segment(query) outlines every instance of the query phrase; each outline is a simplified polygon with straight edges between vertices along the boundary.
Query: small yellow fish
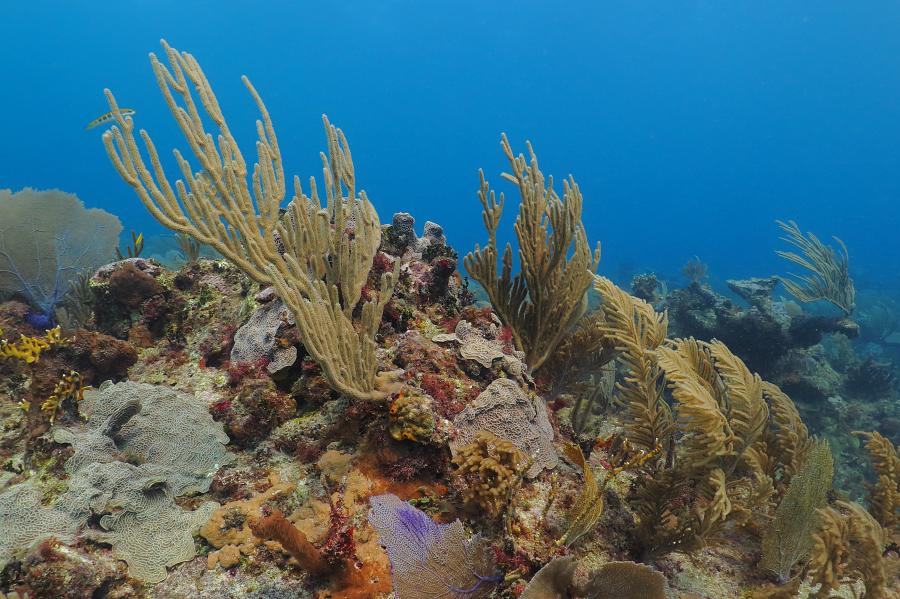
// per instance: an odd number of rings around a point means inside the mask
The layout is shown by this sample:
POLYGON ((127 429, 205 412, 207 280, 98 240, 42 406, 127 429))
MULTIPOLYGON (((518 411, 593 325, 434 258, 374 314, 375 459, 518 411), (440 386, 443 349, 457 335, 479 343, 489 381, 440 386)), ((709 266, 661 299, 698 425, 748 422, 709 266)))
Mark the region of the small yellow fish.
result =
MULTIPOLYGON (((115 113, 111 111, 95 119, 88 124, 85 129, 89 130, 99 125, 110 123, 115 121, 115 113)), ((135 110, 126 108, 120 108, 119 113, 124 117, 129 117, 135 115, 135 110)))

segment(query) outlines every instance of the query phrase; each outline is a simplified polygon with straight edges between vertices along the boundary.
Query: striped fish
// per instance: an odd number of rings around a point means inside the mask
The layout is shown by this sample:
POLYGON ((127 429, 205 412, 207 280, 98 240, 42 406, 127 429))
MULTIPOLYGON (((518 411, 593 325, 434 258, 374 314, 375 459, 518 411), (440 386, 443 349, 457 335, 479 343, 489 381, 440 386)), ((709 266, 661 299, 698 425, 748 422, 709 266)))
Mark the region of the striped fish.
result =
MULTIPOLYGON (((85 129, 89 130, 99 125, 104 125, 115 121, 115 113, 111 111, 95 119, 88 124, 85 129)), ((120 108, 119 113, 124 117, 130 117, 135 114, 135 110, 126 108, 120 108)))

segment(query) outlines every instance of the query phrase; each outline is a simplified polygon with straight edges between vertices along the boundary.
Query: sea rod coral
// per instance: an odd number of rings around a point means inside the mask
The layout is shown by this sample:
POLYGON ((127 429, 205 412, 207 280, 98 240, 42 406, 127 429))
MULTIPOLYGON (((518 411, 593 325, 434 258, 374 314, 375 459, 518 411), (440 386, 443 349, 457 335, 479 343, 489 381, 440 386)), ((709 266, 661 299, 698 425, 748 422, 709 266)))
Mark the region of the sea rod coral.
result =
POLYGON ((354 166, 344 133, 323 117, 328 144, 328 155, 322 154, 326 202, 323 208, 315 178, 310 180, 310 195, 303 190, 298 177, 294 178, 294 195, 284 216, 280 216, 280 205, 285 196, 286 184, 280 149, 268 111, 258 93, 245 76, 243 81, 262 115, 257 124, 258 158, 248 182, 246 162, 202 70, 193 55, 175 50, 162 41, 169 68, 151 53, 151 64, 167 104, 202 168, 195 172, 180 152, 174 151, 184 179, 169 183, 154 145, 146 131, 140 132, 152 165, 148 169, 135 137, 133 119, 122 114, 111 91, 105 91, 117 124, 103 134, 103 142, 112 163, 124 181, 130 185, 153 216, 164 225, 218 251, 260 284, 273 285, 294 315, 305 347, 321 366, 331 387, 357 399, 381 399, 387 395, 381 388, 373 338, 397 276, 397 270, 383 274, 377 299, 362 299, 362 292, 380 242, 381 230, 378 214, 364 192, 356 193, 354 166), (219 128, 219 143, 202 127, 201 108, 219 128), (196 105, 191 89, 197 89, 201 106, 196 105))

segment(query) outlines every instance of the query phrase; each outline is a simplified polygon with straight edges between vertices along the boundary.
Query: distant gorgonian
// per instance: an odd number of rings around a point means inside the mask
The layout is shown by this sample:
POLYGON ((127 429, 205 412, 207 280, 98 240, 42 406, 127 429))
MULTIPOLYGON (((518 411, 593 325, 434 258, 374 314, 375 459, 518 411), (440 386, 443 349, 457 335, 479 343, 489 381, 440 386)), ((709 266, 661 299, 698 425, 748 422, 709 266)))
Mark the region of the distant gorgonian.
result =
POLYGON ((23 296, 37 311, 31 315, 32 324, 44 328, 52 327, 55 317, 55 310, 64 299, 74 280, 83 272, 90 271, 114 259, 122 226, 117 217, 101 209, 87 209, 75 195, 56 190, 40 191, 27 188, 15 193, 0 189, 0 293, 23 296))

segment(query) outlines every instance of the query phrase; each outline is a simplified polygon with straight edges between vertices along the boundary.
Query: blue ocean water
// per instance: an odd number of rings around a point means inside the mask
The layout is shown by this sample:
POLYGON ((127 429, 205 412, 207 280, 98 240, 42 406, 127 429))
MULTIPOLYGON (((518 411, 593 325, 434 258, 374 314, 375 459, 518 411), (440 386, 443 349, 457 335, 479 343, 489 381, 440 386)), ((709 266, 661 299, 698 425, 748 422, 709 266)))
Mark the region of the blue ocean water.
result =
MULTIPOLYGON (((60 188, 120 216, 126 226, 150 235, 163 232, 111 167, 100 142, 101 128, 85 132, 83 125, 108 110, 101 90, 111 87, 122 105, 136 109, 136 124, 149 130, 162 153, 186 146, 159 93, 146 57, 161 37, 198 57, 246 154, 253 155, 255 109, 239 78, 247 73, 261 93, 273 117, 289 173, 307 177, 321 172, 318 153, 324 146, 320 115, 324 112, 348 134, 359 179, 385 221, 400 209, 443 224, 451 243, 462 252, 485 240, 476 193, 478 167, 513 200, 516 191, 498 177, 506 166, 497 141, 504 130, 519 151, 530 138, 547 173, 575 176, 585 194, 585 221, 590 239, 603 242, 602 271, 618 279, 648 269, 671 274, 695 254, 708 264, 713 279, 784 273, 789 269, 772 251, 781 246, 774 220, 791 218, 823 238, 838 234, 849 246, 852 272, 859 283, 896 288, 900 269, 900 92, 900 5, 892 2, 660 2, 656 1, 484 2, 343 1, 339 2, 62 2, 2 3, 3 43, 0 61, 4 92, 0 97, 0 188, 60 188)), ((516 208, 509 202, 505 231, 510 234, 516 208)))

